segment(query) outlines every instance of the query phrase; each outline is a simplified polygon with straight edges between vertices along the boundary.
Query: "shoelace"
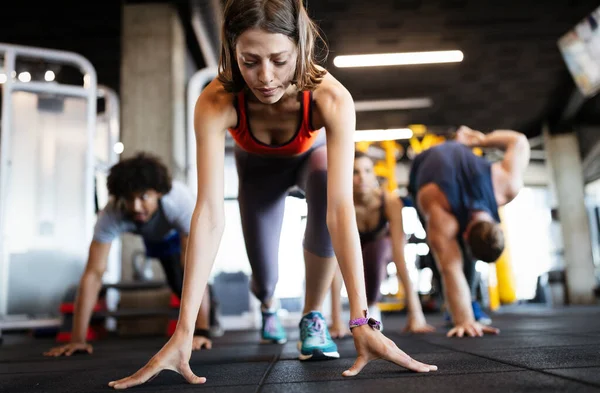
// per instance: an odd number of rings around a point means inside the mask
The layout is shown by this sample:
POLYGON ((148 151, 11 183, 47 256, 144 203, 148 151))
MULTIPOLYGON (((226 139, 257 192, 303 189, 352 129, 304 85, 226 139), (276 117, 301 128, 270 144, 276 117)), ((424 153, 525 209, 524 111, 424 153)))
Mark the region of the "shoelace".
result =
POLYGON ((303 321, 305 325, 305 329, 308 336, 313 337, 319 337, 324 338, 324 334, 323 323, 322 319, 315 315, 312 319, 306 319, 303 321))
POLYGON ((271 314, 266 317, 265 322, 265 331, 270 334, 276 334, 278 330, 278 326, 275 314, 271 314))

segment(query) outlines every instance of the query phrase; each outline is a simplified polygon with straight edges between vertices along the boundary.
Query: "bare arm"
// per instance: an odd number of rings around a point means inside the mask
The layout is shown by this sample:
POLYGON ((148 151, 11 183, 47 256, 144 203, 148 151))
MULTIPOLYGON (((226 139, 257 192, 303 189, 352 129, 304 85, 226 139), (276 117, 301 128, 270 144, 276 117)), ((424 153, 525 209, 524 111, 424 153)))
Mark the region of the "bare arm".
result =
POLYGON ((324 108, 320 108, 327 134, 328 171, 327 196, 327 223, 336 255, 348 294, 350 306, 350 317, 353 319, 363 317, 363 310, 367 310, 366 291, 364 281, 363 264, 353 199, 352 182, 354 151, 353 133, 355 129, 355 112, 352 98, 348 92, 341 90, 328 96, 324 108))
POLYGON ((101 243, 93 240, 90 245, 88 260, 85 270, 80 280, 78 291, 75 304, 74 319, 71 342, 78 343, 85 343, 87 332, 94 307, 98 299, 99 293, 102 287, 102 278, 107 266, 107 261, 111 243, 101 243))
POLYGON ((449 213, 438 206, 432 206, 429 210, 429 215, 427 226, 428 241, 441 273, 446 301, 451 313, 454 327, 446 334, 450 337, 455 336, 461 337, 465 334, 472 337, 481 336, 485 333, 499 334, 499 330, 490 326, 484 326, 475 321, 471 303, 471 293, 463 269, 463 257, 457 239, 459 225, 456 219, 449 213))
POLYGON ((522 187, 523 181, 523 174, 529 163, 530 157, 530 146, 528 140, 525 135, 519 132, 511 130, 496 130, 486 134, 471 129, 464 126, 458 130, 457 139, 471 147, 496 148, 505 151, 504 158, 500 164, 502 168, 508 176, 513 190, 518 191, 522 187))
POLYGON ((468 284, 463 272, 461 251, 456 237, 458 233, 458 222, 453 216, 441 208, 436 206, 431 208, 426 228, 429 245, 438 265, 443 280, 444 294, 452 315, 453 323, 457 325, 470 322, 474 322, 474 317, 471 306, 471 295, 468 284))
POLYGON ((180 315, 177 328, 182 335, 192 337, 200 305, 207 285, 210 272, 220 244, 224 228, 224 185, 223 180, 225 131, 228 125, 223 116, 219 114, 218 104, 212 102, 202 94, 196 103, 194 124, 196 139, 198 188, 196 205, 192 217, 190 233, 188 243, 186 248, 184 278, 180 315))
POLYGON ((73 315, 73 324, 70 343, 52 348, 48 351, 44 352, 44 356, 56 357, 63 356, 70 356, 74 353, 79 352, 87 352, 91 354, 93 350, 92 346, 86 342, 88 328, 93 310, 98 298, 98 295, 102 287, 102 278, 106 268, 108 255, 111 247, 111 243, 104 243, 92 241, 89 248, 88 261, 85 269, 80 281, 75 301, 75 309, 73 315))
POLYGON ((522 134, 515 131, 503 130, 498 130, 486 135, 483 142, 485 146, 496 146, 505 150, 504 157, 500 165, 509 176, 513 198, 523 186, 523 180, 524 172, 529 164, 530 156, 530 146, 527 138, 522 134))
POLYGON ((235 121, 235 111, 231 103, 230 96, 223 92, 222 86, 214 80, 205 89, 196 103, 194 118, 197 152, 197 166, 198 186, 197 199, 191 222, 191 227, 185 255, 184 278, 179 318, 175 332, 166 344, 146 365, 130 376, 108 383, 114 389, 124 389, 144 383, 164 369, 168 369, 179 373, 190 383, 197 384, 204 383, 206 378, 196 376, 189 365, 194 338, 193 333, 202 298, 207 288, 207 283, 222 236, 224 228, 224 145, 226 128, 235 121))
MULTIPOLYGON (((327 133, 328 170, 327 197, 327 224, 335 252, 348 294, 350 306, 350 318, 354 319, 364 317, 367 306, 362 256, 354 206, 352 177, 353 173, 354 149, 353 134, 355 130, 355 111, 351 94, 344 88, 339 84, 323 88, 325 93, 319 97, 318 105, 327 133)), ((418 362, 399 349, 395 343, 367 325, 362 325, 351 330, 358 356, 353 366, 341 375, 352 376, 358 374, 370 360, 384 359, 415 371, 424 372, 436 370, 437 367, 418 362)))
POLYGON ((397 271, 406 294, 409 319, 409 325, 406 330, 418 332, 432 331, 432 327, 427 327, 417 291, 413 286, 406 264, 404 253, 405 245, 405 235, 403 227, 403 221, 402 212, 403 204, 399 197, 394 194, 387 193, 385 201, 385 210, 390 226, 390 234, 392 245, 393 258, 397 271))
MULTIPOLYGON (((195 328, 199 329, 203 329, 208 330, 210 326, 209 327, 210 300, 208 292, 208 287, 206 287, 197 317, 195 328)), ((181 264, 185 269, 185 264, 187 248, 188 241, 189 237, 186 235, 181 235, 181 264)))

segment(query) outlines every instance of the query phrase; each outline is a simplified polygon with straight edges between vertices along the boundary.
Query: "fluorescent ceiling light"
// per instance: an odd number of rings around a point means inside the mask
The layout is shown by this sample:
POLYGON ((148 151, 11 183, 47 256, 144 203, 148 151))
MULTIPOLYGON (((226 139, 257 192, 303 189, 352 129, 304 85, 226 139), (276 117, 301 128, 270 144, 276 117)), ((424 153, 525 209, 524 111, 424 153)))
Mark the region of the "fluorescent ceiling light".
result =
POLYGON ((124 149, 124 144, 121 142, 116 142, 113 148, 115 153, 118 154, 119 154, 123 153, 124 149))
POLYGON ((412 129, 407 128, 403 128, 399 129, 387 129, 365 130, 357 130, 354 134, 354 142, 371 141, 373 142, 378 141, 407 139, 410 139, 413 135, 412 129))
POLYGON ((428 98, 412 98, 410 99, 399 99, 381 100, 359 101, 355 101, 355 108, 356 112, 367 111, 400 110, 405 109, 412 109, 427 108, 433 105, 432 99, 428 98))
POLYGON ((18 77, 18 79, 22 82, 30 82, 31 80, 31 75, 29 72, 25 71, 26 72, 21 72, 18 77))
POLYGON ((53 71, 49 70, 45 72, 45 79, 47 82, 51 82, 55 80, 55 73, 53 71))
POLYGON ((458 50, 453 50, 449 51, 416 52, 398 53, 377 54, 359 55, 352 55, 338 56, 334 58, 334 65, 339 68, 354 67, 384 66, 426 64, 442 63, 461 62, 464 57, 463 53, 458 50))

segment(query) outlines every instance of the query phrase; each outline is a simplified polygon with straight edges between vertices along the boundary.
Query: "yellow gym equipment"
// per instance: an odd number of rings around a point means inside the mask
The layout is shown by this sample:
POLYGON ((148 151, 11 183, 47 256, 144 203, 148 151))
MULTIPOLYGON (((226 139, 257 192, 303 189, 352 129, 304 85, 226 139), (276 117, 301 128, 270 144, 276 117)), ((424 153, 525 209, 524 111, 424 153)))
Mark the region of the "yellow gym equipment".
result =
POLYGON ((513 303, 517 300, 516 291, 516 284, 510 256, 510 245, 506 233, 506 229, 504 215, 504 207, 499 207, 499 213, 501 220, 501 225, 505 235, 504 239, 505 243, 504 251, 496 262, 495 265, 495 271, 497 278, 499 304, 509 304, 513 303))

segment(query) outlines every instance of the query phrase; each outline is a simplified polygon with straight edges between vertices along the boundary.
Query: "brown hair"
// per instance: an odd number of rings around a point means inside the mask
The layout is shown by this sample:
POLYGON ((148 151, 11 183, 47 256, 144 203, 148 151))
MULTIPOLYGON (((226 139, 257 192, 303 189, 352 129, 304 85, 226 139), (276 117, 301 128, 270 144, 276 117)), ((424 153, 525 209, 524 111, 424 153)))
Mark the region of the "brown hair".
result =
POLYGON ((468 241, 473 257, 482 261, 492 263, 496 261, 499 258, 503 251, 505 246, 504 235, 500 224, 494 222, 484 221, 480 221, 475 223, 469 232, 468 241))
POLYGON ((364 157, 368 158, 372 160, 367 153, 364 152, 359 150, 355 150, 354 158, 355 160, 360 158, 364 158, 364 157))
POLYGON ((325 45, 316 25, 309 17, 303 4, 303 0, 227 0, 224 7, 218 80, 222 83, 226 91, 235 93, 241 91, 246 85, 239 69, 235 54, 235 44, 240 35, 247 30, 253 28, 259 28, 271 33, 278 33, 288 36, 296 43, 298 50, 296 69, 293 81, 300 90, 314 90, 321 82, 326 73, 324 69, 318 67, 315 52, 315 42, 318 37, 325 45))

